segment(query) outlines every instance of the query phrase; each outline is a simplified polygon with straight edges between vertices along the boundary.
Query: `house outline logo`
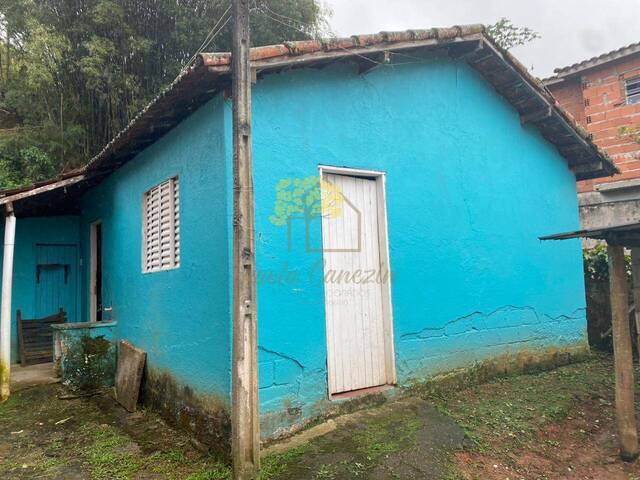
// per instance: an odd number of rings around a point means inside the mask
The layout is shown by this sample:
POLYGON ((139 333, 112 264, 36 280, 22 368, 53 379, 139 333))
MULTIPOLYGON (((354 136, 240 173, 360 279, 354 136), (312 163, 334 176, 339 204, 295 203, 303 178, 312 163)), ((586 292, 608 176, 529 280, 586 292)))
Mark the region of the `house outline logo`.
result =
POLYGON ((276 186, 276 199, 274 209, 274 214, 269 217, 269 221, 279 227, 287 225, 287 233, 288 251, 292 252, 294 248, 293 233, 293 225, 295 221, 303 221, 305 230, 305 252, 310 253, 345 253, 362 252, 362 213, 343 193, 339 185, 336 185, 317 176, 311 176, 304 179, 293 179, 289 178, 281 179, 276 186), (357 227, 356 242, 348 248, 318 248, 312 246, 311 237, 311 226, 313 221, 319 218, 323 221, 325 218, 336 219, 343 215, 346 207, 355 214, 357 227))

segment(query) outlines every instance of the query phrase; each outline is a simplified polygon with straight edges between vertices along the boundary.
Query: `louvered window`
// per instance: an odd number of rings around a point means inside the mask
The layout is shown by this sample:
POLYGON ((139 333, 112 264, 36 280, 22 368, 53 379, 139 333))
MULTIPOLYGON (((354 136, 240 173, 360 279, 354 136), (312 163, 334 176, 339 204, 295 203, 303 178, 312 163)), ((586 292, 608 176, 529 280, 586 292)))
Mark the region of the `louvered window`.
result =
POLYGON ((627 104, 635 104, 640 103, 640 77, 636 77, 625 82, 625 88, 626 94, 627 104))
POLYGON ((142 266, 143 272, 151 272, 180 267, 180 229, 179 184, 178 177, 174 177, 154 187, 145 193, 143 199, 143 239, 142 266))

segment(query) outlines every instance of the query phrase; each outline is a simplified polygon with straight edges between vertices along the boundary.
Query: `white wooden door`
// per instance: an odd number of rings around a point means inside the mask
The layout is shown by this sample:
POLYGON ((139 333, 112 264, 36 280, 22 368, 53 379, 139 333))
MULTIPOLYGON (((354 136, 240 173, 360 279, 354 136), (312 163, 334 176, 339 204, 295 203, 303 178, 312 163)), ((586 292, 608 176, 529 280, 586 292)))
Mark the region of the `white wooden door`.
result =
MULTIPOLYGON (((393 374, 389 374, 389 333, 385 333, 385 315, 384 296, 388 290, 387 280, 383 282, 379 274, 388 270, 381 260, 380 215, 384 210, 379 202, 383 201, 376 179, 325 173, 322 178, 331 185, 330 189, 341 197, 332 206, 323 201, 323 216, 322 220, 328 367, 330 395, 393 383, 393 374)), ((322 189, 325 199, 327 189, 322 189)))

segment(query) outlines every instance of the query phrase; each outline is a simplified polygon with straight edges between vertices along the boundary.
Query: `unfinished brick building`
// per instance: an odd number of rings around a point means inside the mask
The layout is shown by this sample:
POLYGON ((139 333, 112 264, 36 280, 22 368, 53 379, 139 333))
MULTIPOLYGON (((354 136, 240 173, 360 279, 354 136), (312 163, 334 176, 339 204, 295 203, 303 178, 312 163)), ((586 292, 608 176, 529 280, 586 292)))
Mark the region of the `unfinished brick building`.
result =
POLYGON ((640 42, 569 66, 556 69, 555 75, 543 81, 559 102, 592 136, 596 144, 605 150, 614 161, 621 174, 610 177, 579 181, 578 186, 581 224, 583 228, 600 227, 640 221, 640 42))

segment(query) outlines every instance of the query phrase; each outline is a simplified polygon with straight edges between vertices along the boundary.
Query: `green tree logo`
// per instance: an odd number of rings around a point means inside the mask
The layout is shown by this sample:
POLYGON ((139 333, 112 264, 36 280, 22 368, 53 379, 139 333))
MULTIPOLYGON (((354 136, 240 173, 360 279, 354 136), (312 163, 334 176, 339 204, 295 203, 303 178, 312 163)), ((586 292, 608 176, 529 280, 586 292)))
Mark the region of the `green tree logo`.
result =
POLYGON ((287 226, 289 237, 289 251, 292 247, 291 224, 293 219, 304 219, 307 233, 307 250, 310 250, 309 239, 309 226, 313 220, 323 215, 333 218, 339 217, 342 213, 344 198, 339 186, 327 182, 317 176, 310 176, 304 179, 296 178, 297 179, 287 178, 281 179, 275 187, 276 195, 274 214, 269 217, 270 222, 277 226, 287 226))

